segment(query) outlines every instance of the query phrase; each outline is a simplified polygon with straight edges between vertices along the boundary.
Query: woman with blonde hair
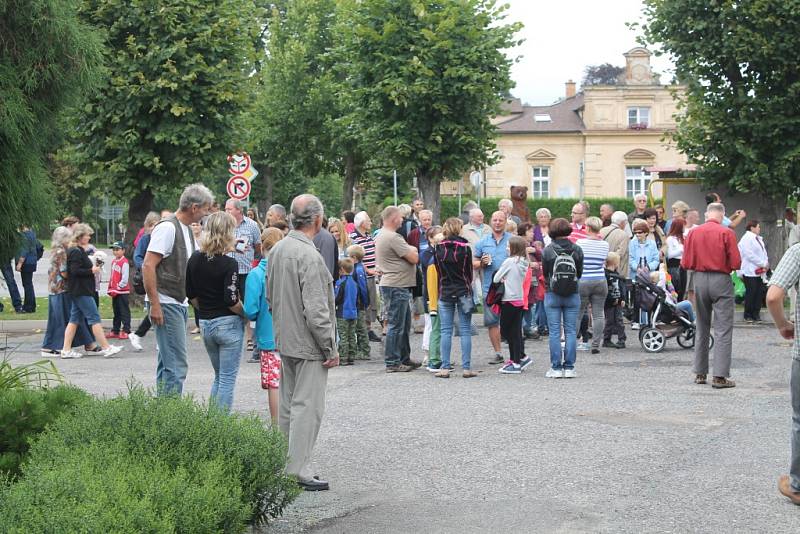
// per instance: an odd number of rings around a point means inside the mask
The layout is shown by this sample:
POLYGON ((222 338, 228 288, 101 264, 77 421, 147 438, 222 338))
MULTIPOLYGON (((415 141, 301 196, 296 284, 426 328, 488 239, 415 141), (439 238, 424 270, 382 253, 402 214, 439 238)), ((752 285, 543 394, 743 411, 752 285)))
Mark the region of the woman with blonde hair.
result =
POLYGON ((337 243, 339 256, 338 259, 343 259, 348 257, 346 252, 351 243, 350 237, 346 231, 344 222, 340 219, 332 217, 328 219, 328 230, 335 239, 337 243))
POLYGON ((282 231, 273 227, 267 227, 261 234, 262 258, 258 266, 253 269, 247 278, 245 292, 244 313, 247 319, 256 322, 255 330, 257 358, 254 354, 252 359, 260 362, 261 388, 267 390, 268 404, 273 425, 277 422, 278 410, 281 360, 276 348, 273 331, 273 323, 266 292, 266 282, 269 252, 284 236, 282 231))
POLYGON ((238 274, 237 260, 225 255, 234 249, 236 221, 227 212, 217 212, 209 216, 205 224, 199 250, 192 255, 187 264, 186 287, 187 297, 199 312, 201 334, 215 374, 210 394, 211 400, 224 410, 230 410, 233 402, 233 395, 240 362, 244 335, 243 308, 237 288, 238 274))
POLYGON ((66 254, 67 262, 67 281, 68 291, 72 300, 70 310, 69 320, 64 333, 64 343, 61 352, 61 359, 82 358, 82 354, 72 350, 73 341, 78 331, 79 325, 87 323, 102 350, 98 353, 105 357, 113 356, 121 351, 123 347, 110 345, 106 340, 97 306, 94 299, 95 289, 95 275, 100 269, 89 257, 87 250, 91 247, 90 242, 93 231, 88 224, 78 223, 73 226, 70 247, 66 254))

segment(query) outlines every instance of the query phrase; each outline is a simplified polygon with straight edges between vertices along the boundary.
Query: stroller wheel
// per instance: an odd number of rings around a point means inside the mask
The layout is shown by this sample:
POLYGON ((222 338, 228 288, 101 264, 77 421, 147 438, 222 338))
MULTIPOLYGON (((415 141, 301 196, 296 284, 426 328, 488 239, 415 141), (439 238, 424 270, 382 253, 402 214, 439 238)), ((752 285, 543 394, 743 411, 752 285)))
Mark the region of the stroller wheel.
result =
POLYGON ((663 332, 655 328, 647 327, 640 333, 640 342, 644 350, 649 353, 657 353, 662 351, 666 342, 666 338, 663 332))
POLYGON ((687 349, 693 348, 695 343, 695 328, 692 326, 688 327, 676 336, 676 341, 682 348, 687 349))

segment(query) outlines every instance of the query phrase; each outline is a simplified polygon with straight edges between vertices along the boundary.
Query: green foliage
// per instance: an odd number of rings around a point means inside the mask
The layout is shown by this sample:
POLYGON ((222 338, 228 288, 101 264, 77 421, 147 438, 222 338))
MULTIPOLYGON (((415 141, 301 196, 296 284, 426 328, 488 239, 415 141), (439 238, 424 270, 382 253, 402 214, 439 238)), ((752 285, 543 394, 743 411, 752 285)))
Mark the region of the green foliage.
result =
POLYGON ((63 378, 51 360, 42 360, 28 364, 14 366, 8 358, 4 357, 0 364, 0 391, 30 387, 45 388, 63 383, 63 378))
POLYGON ((0 390, 0 426, 3 430, 0 434, 0 474, 15 476, 19 474, 19 469, 27 454, 32 440, 63 414, 72 412, 89 400, 90 396, 82 390, 71 386, 61 386, 51 389, 28 389, 23 387, 12 389, 3 386, 0 390))
POLYGON ((619 85, 621 76, 625 71, 625 67, 618 67, 609 63, 598 65, 586 66, 584 73, 584 77, 581 82, 582 86, 599 85, 619 85))
POLYGON ((696 0, 645 0, 644 42, 660 47, 675 61, 677 78, 687 87, 685 96, 679 96, 682 115, 678 115, 677 145, 689 158, 703 166, 699 176, 710 185, 725 184, 734 190, 759 192, 770 198, 784 198, 797 189, 800 172, 800 109, 797 105, 800 87, 797 65, 800 58, 800 0, 743 2, 696 0))
POLYGON ((50 532, 56 530, 62 532, 114 532, 121 533, 164 532, 187 533, 244 532, 246 520, 250 513, 249 507, 241 498, 241 489, 224 458, 200 459, 191 466, 173 465, 153 454, 133 455, 112 442, 82 444, 73 448, 60 450, 58 457, 26 464, 22 481, 4 489, 0 506, 0 531, 11 533, 50 532))
POLYGON ((29 463, 40 470, 49 465, 51 469, 59 469, 57 459, 90 443, 98 444, 106 450, 118 451, 134 458, 154 458, 165 465, 191 473, 199 473, 210 462, 221 462, 229 476, 236 481, 241 493, 241 500, 248 508, 247 520, 265 524, 269 518, 278 516, 297 494, 298 489, 294 480, 284 474, 286 455, 285 438, 275 429, 266 430, 258 417, 227 414, 213 407, 208 408, 198 405, 190 398, 153 398, 140 388, 134 388, 125 396, 91 404, 73 415, 60 418, 49 432, 43 435, 31 448, 29 463))
POLYGON ((52 149, 59 132, 59 117, 62 110, 97 79, 101 56, 100 40, 96 31, 79 20, 77 10, 78 0, 6 0, 0 3, 0 130, 0 215, 0 259, 6 260, 16 252, 17 244, 16 228, 21 224, 45 228, 52 212, 52 203, 44 156, 52 149))
POLYGON ((503 52, 515 45, 514 34, 521 26, 504 24, 504 6, 498 8, 493 0, 460 0, 395 2, 391 0, 374 0, 367 2, 342 2, 342 14, 337 18, 343 42, 337 55, 345 59, 338 67, 353 87, 358 124, 372 151, 383 154, 399 168, 415 174, 427 205, 438 215, 439 209, 439 181, 446 176, 455 176, 472 168, 479 168, 493 162, 495 128, 489 119, 499 111, 503 96, 514 86, 510 78, 511 61, 503 52))

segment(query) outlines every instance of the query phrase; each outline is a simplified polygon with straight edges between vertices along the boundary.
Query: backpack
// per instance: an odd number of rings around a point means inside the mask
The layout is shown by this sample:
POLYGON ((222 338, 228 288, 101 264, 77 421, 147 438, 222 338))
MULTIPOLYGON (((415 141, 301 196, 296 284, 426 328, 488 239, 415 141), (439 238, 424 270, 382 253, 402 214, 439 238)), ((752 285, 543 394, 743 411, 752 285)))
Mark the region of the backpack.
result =
POLYGON ((42 243, 37 239, 35 243, 36 255, 38 260, 42 259, 42 258, 44 254, 44 247, 42 243))
POLYGON ((143 275, 140 267, 135 267, 132 271, 131 280, 131 286, 136 294, 141 295, 145 295, 146 292, 144 287, 143 280, 143 275))
POLYGON ((557 255, 554 262, 550 279, 550 290, 556 294, 562 296, 568 296, 577 292, 578 286, 577 268, 572 254, 557 246, 553 245, 553 250, 557 255))

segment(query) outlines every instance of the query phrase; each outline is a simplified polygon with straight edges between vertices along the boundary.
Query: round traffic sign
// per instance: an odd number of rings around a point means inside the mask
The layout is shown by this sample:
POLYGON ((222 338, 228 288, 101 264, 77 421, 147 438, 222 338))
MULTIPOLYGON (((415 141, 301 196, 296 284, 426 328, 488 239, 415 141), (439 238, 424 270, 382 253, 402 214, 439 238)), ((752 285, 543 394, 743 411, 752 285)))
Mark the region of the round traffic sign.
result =
POLYGON ((242 200, 248 197, 251 191, 251 185, 248 180, 240 176, 232 176, 227 183, 226 189, 230 198, 238 200, 242 200))
POLYGON ((238 154, 233 154, 228 156, 229 168, 229 172, 233 175, 241 175, 246 173, 250 169, 251 163, 251 157, 245 152, 238 154))

